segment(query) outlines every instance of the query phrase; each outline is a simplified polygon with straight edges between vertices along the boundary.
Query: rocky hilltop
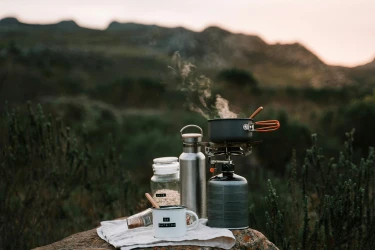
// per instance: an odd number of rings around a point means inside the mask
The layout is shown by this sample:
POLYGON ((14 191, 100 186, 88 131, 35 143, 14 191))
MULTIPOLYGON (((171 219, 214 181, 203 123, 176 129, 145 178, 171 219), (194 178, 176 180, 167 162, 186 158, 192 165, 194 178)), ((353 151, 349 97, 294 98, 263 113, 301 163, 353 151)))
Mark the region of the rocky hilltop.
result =
POLYGON ((21 22, 17 19, 12 17, 7 17, 9 18, 4 18, 0 20, 0 29, 3 30, 20 30, 35 29, 60 30, 64 30, 68 31, 86 29, 81 27, 74 21, 72 20, 64 20, 54 24, 29 24, 21 22))
POLYGON ((359 67, 356 67, 354 68, 361 69, 375 70, 375 59, 374 57, 373 61, 370 62, 366 64, 358 66, 359 67))
POLYGON ((107 30, 112 30, 120 31, 134 39, 138 45, 149 46, 167 53, 178 51, 185 57, 199 66, 214 69, 220 69, 234 67, 248 69, 253 72, 260 81, 268 85, 283 85, 323 87, 335 87, 349 85, 355 82, 347 76, 341 70, 325 64, 314 54, 302 45, 298 43, 290 44, 268 44, 258 36, 241 34, 235 34, 217 27, 209 27, 201 32, 194 32, 181 27, 173 28, 168 28, 152 25, 145 25, 130 23, 123 23, 113 22, 108 26, 107 30))
MULTIPOLYGON (((69 45, 75 49, 80 48, 84 50, 103 48, 102 51, 117 54, 121 51, 133 51, 132 55, 139 52, 146 57, 150 55, 154 58, 169 57, 174 51, 179 51, 182 57, 197 65, 201 70, 209 72, 217 72, 223 69, 238 68, 251 72, 263 86, 276 87, 282 86, 305 87, 338 87, 358 84, 358 78, 362 82, 363 78, 357 76, 358 70, 353 74, 351 69, 342 67, 336 67, 325 64, 314 54, 301 44, 297 43, 289 44, 268 44, 258 36, 231 32, 215 26, 209 27, 200 32, 191 31, 182 27, 168 28, 155 25, 147 25, 135 23, 122 23, 114 21, 104 30, 92 30, 80 27, 75 22, 70 20, 52 24, 25 24, 14 18, 5 18, 0 21, 0 30, 2 37, 22 40, 27 36, 30 41, 35 41, 39 44, 46 42, 51 43, 51 39, 61 47, 69 45), (69 32, 70 35, 75 34, 74 39, 63 41, 64 36, 59 36, 44 38, 45 34, 41 35, 37 32, 69 32), (32 30, 36 37, 31 39, 28 30, 32 30), (6 34, 18 29, 18 34, 6 34)), ((361 67, 371 68, 374 62, 361 67)), ((365 82, 368 77, 366 72, 365 82)))

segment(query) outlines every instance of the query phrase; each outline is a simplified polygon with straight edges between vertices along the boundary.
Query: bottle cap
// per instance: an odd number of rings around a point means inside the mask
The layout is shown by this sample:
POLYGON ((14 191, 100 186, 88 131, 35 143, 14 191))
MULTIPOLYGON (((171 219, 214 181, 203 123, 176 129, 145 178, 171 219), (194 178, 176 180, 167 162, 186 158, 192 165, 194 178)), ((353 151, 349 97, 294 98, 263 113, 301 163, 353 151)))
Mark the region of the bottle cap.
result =
POLYGON ((203 133, 203 131, 199 126, 195 125, 187 125, 180 130, 181 138, 184 143, 197 143, 202 141, 203 133), (188 133, 182 134, 182 131, 189 127, 194 127, 199 129, 201 133, 188 133))

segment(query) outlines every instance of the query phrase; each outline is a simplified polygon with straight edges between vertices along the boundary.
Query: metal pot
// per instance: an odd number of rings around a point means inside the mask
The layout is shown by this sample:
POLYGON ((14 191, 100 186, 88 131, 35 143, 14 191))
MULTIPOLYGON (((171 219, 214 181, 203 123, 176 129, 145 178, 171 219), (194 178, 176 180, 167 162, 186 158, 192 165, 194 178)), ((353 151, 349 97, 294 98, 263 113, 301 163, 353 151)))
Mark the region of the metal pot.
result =
POLYGON ((248 118, 232 118, 230 119, 214 119, 208 120, 208 133, 209 141, 217 143, 242 142, 247 142, 252 138, 254 129, 254 123, 252 119, 248 118))
POLYGON ((241 118, 219 119, 214 119, 208 120, 208 131, 209 141, 216 143, 226 143, 249 142, 253 135, 252 132, 269 132, 277 130, 280 126, 279 120, 272 120, 260 121, 254 122, 253 118, 260 112, 263 110, 263 107, 259 107, 249 118, 241 118), (259 127, 255 127, 256 124, 259 127))
POLYGON ((269 132, 277 130, 280 126, 279 120, 270 120, 253 122, 255 121, 252 119, 262 108, 261 106, 250 118, 222 119, 214 119, 208 120, 208 131, 209 141, 217 143, 225 143, 248 142, 252 138, 253 134, 252 132, 269 132))

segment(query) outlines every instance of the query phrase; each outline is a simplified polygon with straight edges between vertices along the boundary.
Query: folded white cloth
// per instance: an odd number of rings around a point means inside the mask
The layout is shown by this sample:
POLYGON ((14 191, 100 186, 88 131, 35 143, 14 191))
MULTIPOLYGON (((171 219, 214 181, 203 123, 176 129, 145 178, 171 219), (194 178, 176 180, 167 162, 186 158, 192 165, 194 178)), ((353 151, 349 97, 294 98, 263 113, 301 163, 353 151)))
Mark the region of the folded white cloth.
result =
POLYGON ((97 228, 97 233, 101 238, 117 248, 121 248, 121 250, 126 250, 136 248, 160 246, 187 245, 191 245, 207 247, 217 247, 225 249, 229 249, 235 245, 235 238, 230 230, 221 228, 212 228, 205 225, 207 223, 207 219, 200 219, 198 227, 192 230, 189 230, 185 236, 173 238, 165 238, 161 239, 153 237, 152 232, 152 225, 145 227, 141 227, 132 229, 128 229, 126 219, 121 220, 105 221, 101 222, 101 227, 97 228))

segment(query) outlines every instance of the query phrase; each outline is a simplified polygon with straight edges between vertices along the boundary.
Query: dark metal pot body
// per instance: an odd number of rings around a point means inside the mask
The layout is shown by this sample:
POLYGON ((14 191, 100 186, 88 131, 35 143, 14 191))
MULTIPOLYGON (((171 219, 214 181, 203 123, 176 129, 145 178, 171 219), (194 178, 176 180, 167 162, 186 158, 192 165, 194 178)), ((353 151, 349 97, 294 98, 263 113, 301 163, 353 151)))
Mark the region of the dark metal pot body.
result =
POLYGON ((248 118, 234 118, 236 119, 230 118, 232 119, 214 119, 208 120, 208 131, 209 141, 216 143, 224 143, 243 142, 247 142, 251 139, 253 135, 251 130, 253 129, 253 120, 248 118))

